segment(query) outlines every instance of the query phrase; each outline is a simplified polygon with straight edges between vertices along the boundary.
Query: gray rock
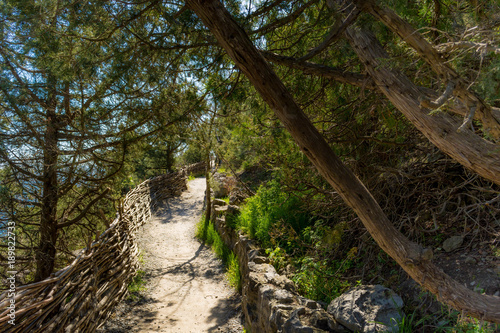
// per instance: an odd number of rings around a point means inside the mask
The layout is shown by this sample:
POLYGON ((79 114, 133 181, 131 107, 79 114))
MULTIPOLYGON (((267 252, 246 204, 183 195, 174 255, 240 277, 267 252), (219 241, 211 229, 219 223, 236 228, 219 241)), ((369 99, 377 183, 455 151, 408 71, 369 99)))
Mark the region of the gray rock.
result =
POLYGON ((242 203, 243 201, 249 197, 244 190, 243 190, 239 188, 235 188, 230 192, 229 197, 229 203, 232 205, 238 205, 242 203))
POLYGON ((475 264, 477 263, 476 259, 472 258, 474 257, 469 256, 465 258, 465 263, 468 264, 475 264))
POLYGON ((323 330, 327 332, 344 333, 350 332, 343 326, 339 323, 334 320, 332 316, 327 313, 323 310, 314 310, 311 314, 309 319, 309 323, 315 328, 323 330))
POLYGON ((452 236, 444 241, 442 246, 443 248, 446 252, 450 252, 455 250, 459 248, 462 245, 463 241, 463 237, 461 236, 452 236))
POLYGON ((227 205, 226 201, 219 199, 215 198, 217 199, 213 199, 213 205, 216 206, 225 206, 227 205))
POLYGON ((304 325, 303 324, 298 317, 299 316, 293 316, 290 318, 284 323, 283 328, 283 333, 315 333, 320 331, 315 329, 304 325))
POLYGON ((229 195, 230 188, 232 187, 231 184, 233 182, 232 177, 228 177, 226 174, 216 173, 213 176, 212 181, 214 192, 214 196, 217 198, 228 197, 229 195))
POLYGON ((368 333, 377 332, 398 332, 398 327, 397 323, 401 321, 403 313, 402 311, 403 303, 402 299, 392 290, 380 285, 364 285, 355 288, 348 292, 333 300, 328 307, 328 312, 340 323, 352 331, 368 333))

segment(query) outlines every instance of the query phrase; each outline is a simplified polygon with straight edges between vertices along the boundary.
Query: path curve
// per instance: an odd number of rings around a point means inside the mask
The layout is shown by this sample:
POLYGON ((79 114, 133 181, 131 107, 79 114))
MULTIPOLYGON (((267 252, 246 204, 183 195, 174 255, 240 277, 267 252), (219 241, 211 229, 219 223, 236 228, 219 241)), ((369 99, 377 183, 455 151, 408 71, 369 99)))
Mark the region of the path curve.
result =
POLYGON ((228 284, 224 274, 225 270, 221 263, 207 247, 199 242, 194 236, 197 223, 201 218, 205 185, 205 178, 196 178, 188 183, 188 189, 180 197, 170 199, 140 231, 138 239, 139 247, 143 252, 144 262, 141 269, 145 271, 146 291, 141 292, 139 301, 131 302, 130 300, 123 302, 101 332, 115 333, 122 332, 180 332, 184 333, 217 332, 242 332, 241 320, 240 297, 228 284))

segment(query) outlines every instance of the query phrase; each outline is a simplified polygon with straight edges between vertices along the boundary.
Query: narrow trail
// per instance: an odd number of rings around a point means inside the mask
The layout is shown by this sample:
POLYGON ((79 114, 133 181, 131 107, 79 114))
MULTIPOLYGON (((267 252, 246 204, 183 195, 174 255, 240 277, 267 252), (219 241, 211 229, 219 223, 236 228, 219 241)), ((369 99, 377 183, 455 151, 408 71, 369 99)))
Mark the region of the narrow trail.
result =
POLYGON ((201 218, 205 185, 205 178, 198 178, 188 183, 188 189, 178 198, 169 199, 165 206, 160 209, 152 220, 145 225, 139 234, 139 248, 143 251, 144 263, 141 269, 145 271, 146 290, 142 292, 138 301, 133 302, 129 300, 122 303, 101 332, 181 332, 185 333, 216 332, 242 332, 241 320, 240 297, 227 283, 222 264, 214 255, 209 248, 199 242, 194 236, 197 222, 201 218))

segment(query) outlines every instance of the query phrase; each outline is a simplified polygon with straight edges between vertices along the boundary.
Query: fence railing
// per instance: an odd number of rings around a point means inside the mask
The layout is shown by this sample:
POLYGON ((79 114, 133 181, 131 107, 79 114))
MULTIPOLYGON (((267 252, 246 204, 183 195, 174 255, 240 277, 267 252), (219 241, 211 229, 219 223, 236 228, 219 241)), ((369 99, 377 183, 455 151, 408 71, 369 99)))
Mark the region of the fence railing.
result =
POLYGON ((7 290, 0 295, 0 332, 94 332, 112 312, 114 307, 126 295, 128 283, 138 269, 138 251, 136 239, 138 228, 149 220, 154 210, 168 198, 179 195, 186 189, 186 179, 188 175, 202 172, 205 167, 203 163, 198 163, 183 168, 178 172, 159 176, 145 181, 129 192, 123 202, 123 209, 113 223, 86 248, 81 251, 71 264, 42 281, 22 286, 16 286, 14 298, 7 290), (15 312, 11 305, 15 304, 15 312))

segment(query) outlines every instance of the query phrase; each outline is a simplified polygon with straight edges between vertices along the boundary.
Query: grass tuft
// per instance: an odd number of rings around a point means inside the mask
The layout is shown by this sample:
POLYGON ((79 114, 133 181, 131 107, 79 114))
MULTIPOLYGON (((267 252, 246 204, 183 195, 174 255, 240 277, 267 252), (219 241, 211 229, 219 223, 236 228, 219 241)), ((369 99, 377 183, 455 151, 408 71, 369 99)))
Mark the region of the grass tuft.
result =
POLYGON ((196 237, 211 247, 214 252, 222 261, 226 268, 226 275, 231 286, 238 290, 241 290, 241 278, 238 260, 236 256, 224 243, 222 239, 215 229, 213 222, 205 220, 203 215, 197 226, 196 233, 196 237))
POLYGON ((132 279, 127 288, 128 288, 129 294, 128 299, 134 301, 136 301, 139 297, 139 293, 146 290, 145 286, 146 282, 144 279, 145 273, 146 272, 142 270, 138 270, 136 274, 132 279))

